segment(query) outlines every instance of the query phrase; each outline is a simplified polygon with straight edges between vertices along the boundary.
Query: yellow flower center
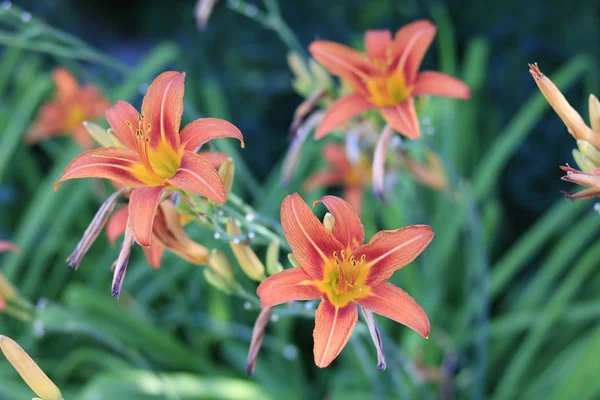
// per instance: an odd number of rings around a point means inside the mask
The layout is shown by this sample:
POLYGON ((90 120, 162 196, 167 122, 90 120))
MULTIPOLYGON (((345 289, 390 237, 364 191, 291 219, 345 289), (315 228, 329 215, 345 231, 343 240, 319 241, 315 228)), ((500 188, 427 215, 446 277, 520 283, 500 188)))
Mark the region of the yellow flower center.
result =
POLYGON ((66 121, 66 125, 68 130, 72 130, 78 128, 83 122, 86 118, 86 113, 83 107, 78 105, 74 105, 76 106, 71 107, 67 113, 66 121))
POLYGON ((386 107, 398 105, 410 96, 412 89, 407 86, 404 76, 401 70, 398 69, 390 74, 371 77, 366 80, 366 84, 369 95, 369 101, 378 106, 379 107, 386 107))
POLYGON ((319 290, 325 293, 332 304, 338 307, 343 307, 350 302, 360 298, 365 297, 371 294, 370 287, 366 285, 366 280, 369 270, 369 266, 366 262, 364 255, 357 257, 351 254, 351 251, 342 250, 338 253, 337 251, 333 253, 332 258, 325 262, 323 279, 315 283, 319 290))
POLYGON ((352 168, 346 176, 344 182, 346 186, 365 186, 369 184, 371 180, 372 174, 372 164, 365 156, 361 154, 359 158, 356 162, 352 164, 352 168))
POLYGON ((137 139, 136 148, 141 159, 141 163, 134 166, 133 171, 134 176, 149 186, 159 186, 164 184, 164 180, 173 177, 181 164, 182 152, 175 149, 168 143, 161 140, 155 148, 150 145, 150 135, 152 128, 151 124, 145 122, 144 117, 140 114, 138 118, 138 126, 134 129, 133 124, 129 121, 125 121, 137 139))

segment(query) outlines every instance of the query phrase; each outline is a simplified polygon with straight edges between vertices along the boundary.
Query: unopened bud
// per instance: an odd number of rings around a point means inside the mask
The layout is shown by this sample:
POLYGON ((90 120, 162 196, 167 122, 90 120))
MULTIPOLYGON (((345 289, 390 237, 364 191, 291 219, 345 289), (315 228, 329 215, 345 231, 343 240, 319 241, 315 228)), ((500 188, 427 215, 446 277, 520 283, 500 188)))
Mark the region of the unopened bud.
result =
POLYGON ((274 240, 269 243, 267 248, 266 261, 266 267, 268 275, 273 275, 283 270, 283 267, 279 261, 279 256, 280 244, 278 240, 274 240))
POLYGON ((590 93, 589 100, 589 113, 590 123, 592 130, 598 134, 600 134, 600 103, 597 98, 597 97, 590 93))
POLYGON ((292 83, 292 86, 297 93, 303 96, 307 96, 312 89, 312 78, 310 72, 301 56, 295 52, 290 52, 287 57, 288 65, 293 75, 294 79, 292 83))
POLYGON ((246 371, 249 376, 252 376, 254 373, 257 357, 261 347, 264 337, 265 333, 265 329, 269 321, 271 313, 271 307, 267 307, 262 309, 258 316, 253 328, 252 336, 249 350, 246 365, 246 371))
POLYGON ((292 266, 293 267, 295 268, 300 267, 300 264, 295 257, 293 253, 289 253, 288 255, 288 259, 292 266))
POLYGON ((576 163, 582 171, 587 172, 591 172, 597 168, 589 159, 578 150, 574 149, 572 152, 572 155, 576 163))
POLYGON ((315 82, 315 87, 323 89, 328 91, 333 88, 333 80, 331 76, 328 71, 313 59, 310 59, 309 64, 309 68, 311 72, 315 82))
MULTIPOLYGON (((230 242, 230 246, 241 268, 247 276, 256 281, 261 281, 265 279, 265 267, 251 247, 247 242, 242 242, 238 243, 230 242)), ((227 234, 238 237, 242 235, 241 231, 234 220, 230 218, 227 224, 227 234)))
POLYGON ((208 268, 204 268, 203 273, 206 280, 210 285, 223 292, 227 294, 230 294, 232 290, 231 283, 227 281, 213 270, 208 268))
POLYGON ((105 147, 116 147, 119 143, 115 141, 116 137, 111 130, 107 130, 96 124, 88 121, 84 121, 83 125, 86 130, 90 135, 100 146, 105 147))
POLYGON ((13 340, 5 336, 0 336, 0 347, 5 356, 19 374, 24 381, 32 390, 37 396, 43 400, 62 400, 63 398, 59 389, 24 350, 13 340))
POLYGON ((221 178, 223 182, 226 194, 228 197, 231 190, 233 184, 235 168, 233 159, 229 158, 223 162, 220 167, 218 171, 221 178))
POLYGON ((362 312, 368 327, 369 332, 375 346, 377 353, 378 362, 376 367, 381 370, 386 370, 386 363, 382 340, 380 332, 374 316, 373 312, 361 306, 362 312))
POLYGON ((234 278, 233 270, 229 261, 227 257, 224 252, 218 249, 212 249, 209 259, 209 266, 213 271, 227 282, 231 283, 234 278))
POLYGON ((333 233, 334 228, 335 220, 334 216, 331 213, 327 212, 324 217, 323 220, 323 225, 326 230, 331 233, 333 233))
POLYGON ((0 295, 4 300, 9 301, 13 299, 18 295, 18 291, 8 280, 0 271, 0 295))
POLYGON ((117 191, 107 198, 98 210, 76 247, 66 261, 71 268, 77 269, 82 261, 83 258, 106 224, 117 203, 119 198, 123 195, 125 189, 122 189, 117 191))
POLYGON ((577 145, 582 154, 591 162, 597 167, 600 166, 600 151, 593 146, 593 145, 586 141, 582 140, 578 140, 577 145))
POLYGON ((126 272, 132 247, 134 243, 134 237, 131 228, 128 223, 125 233, 123 242, 117 259, 115 265, 113 276, 112 289, 112 297, 119 298, 122 286, 126 272))

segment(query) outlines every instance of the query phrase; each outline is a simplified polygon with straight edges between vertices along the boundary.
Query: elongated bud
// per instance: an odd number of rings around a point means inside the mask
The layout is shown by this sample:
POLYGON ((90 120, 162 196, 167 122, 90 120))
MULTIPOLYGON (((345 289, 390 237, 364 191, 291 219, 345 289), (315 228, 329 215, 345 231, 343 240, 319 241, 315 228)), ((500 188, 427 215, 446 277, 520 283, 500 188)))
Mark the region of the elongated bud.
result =
POLYGON ((268 275, 273 275, 283 270, 283 267, 279 261, 280 244, 278 240, 274 240, 269 243, 267 248, 266 263, 266 267, 268 275))
POLYGON ((552 81, 541 72, 536 64, 529 64, 529 71, 540 90, 544 96, 566 126, 569 133, 577 139, 585 140, 591 143, 595 148, 600 148, 600 135, 598 135, 590 128, 586 124, 580 115, 569 103, 552 81))
POLYGON ((131 227, 128 222, 120 252, 116 261, 113 275, 112 290, 112 297, 119 298, 123 282, 126 272, 131 252, 131 249, 134 243, 134 238, 131 227))
POLYGON ((203 271, 204 276, 207 282, 218 290, 229 295, 232 291, 232 287, 231 282, 226 281, 223 277, 218 274, 213 270, 206 267, 203 271))
POLYGON ((326 230, 331 233, 333 233, 334 226, 335 222, 335 219, 331 213, 327 212, 324 217, 323 220, 323 225, 326 230))
POLYGON ((376 197, 383 201, 384 199, 384 187, 385 165, 389 141, 394 130, 387 124, 382 132, 376 146, 374 153, 372 168, 373 192, 376 197))
POLYGON ((206 29, 209 19, 212 13, 217 0, 198 0, 195 7, 195 16, 197 25, 197 29, 202 31, 206 29))
POLYGON ((226 194, 228 197, 231 190, 234 179, 235 168, 233 159, 229 158, 223 162, 220 167, 218 171, 221 178, 223 182, 226 194))
MULTIPOLYGON (((247 242, 238 241, 237 239, 230 242, 230 246, 241 268, 247 276, 256 281, 261 281, 265 279, 265 268, 263 264, 247 242)), ((242 236, 242 233, 240 229, 232 218, 229 218, 227 225, 227 234, 236 237, 242 236)))
POLYGON ((11 301, 13 299, 18 295, 18 291, 8 280, 0 271, 0 297, 7 301, 11 301))
POLYGON ((218 249, 212 249, 209 259, 209 267, 218 275, 227 282, 229 283, 233 282, 234 277, 233 270, 229 261, 227 257, 224 252, 218 249))
POLYGON ((289 253, 288 255, 288 259, 291 265, 295 268, 300 267, 300 264, 295 257, 293 253, 289 253))
POLYGON ((71 268, 77 269, 82 261, 83 258, 106 224, 118 201, 118 200, 123 194, 125 190, 123 189, 117 191, 107 198, 98 210, 76 247, 66 261, 71 268))
POLYGON ((265 333, 265 329, 269 321, 270 316, 272 308, 271 307, 267 307, 262 309, 258 316, 253 328, 252 336, 249 350, 246 365, 246 371, 249 376, 252 376, 254 373, 257 357, 261 347, 264 337, 265 333))
POLYGON ((587 172, 591 172, 597 168, 589 159, 578 150, 574 149, 572 152, 572 155, 576 163, 582 171, 587 172))
POLYGON ((24 350, 13 340, 5 336, 0 336, 0 347, 5 356, 19 374, 24 381, 38 397, 44 400, 62 400, 63 398, 59 389, 24 350))
POLYGON ((597 97, 590 93, 589 100, 589 111, 590 123, 592 130, 598 134, 600 134, 600 103, 597 98, 597 97))
POLYGON ((116 138, 114 134, 111 130, 107 130, 96 124, 88 121, 84 121, 83 125, 86 130, 95 141, 97 143, 102 147, 114 147, 121 143, 115 141, 116 138))
POLYGON ((369 330, 370 335, 376 348, 378 361, 377 364, 377 368, 383 371, 386 369, 386 363, 382 340, 380 332, 374 316, 373 312, 361 306, 364 318, 369 330))
POLYGON ((333 87, 333 80, 331 76, 328 71, 313 59, 309 59, 309 68, 311 72, 314 79, 315 85, 317 88, 321 88, 327 91, 331 90, 333 87))
POLYGON ((292 86, 297 93, 303 96, 308 95, 312 89, 312 78, 310 72, 301 56, 295 52, 289 52, 287 57, 288 65, 292 73, 294 78, 292 84, 292 86))
POLYGON ((577 145, 582 154, 597 167, 600 166, 600 151, 593 146, 593 145, 586 141, 582 140, 578 140, 577 145))

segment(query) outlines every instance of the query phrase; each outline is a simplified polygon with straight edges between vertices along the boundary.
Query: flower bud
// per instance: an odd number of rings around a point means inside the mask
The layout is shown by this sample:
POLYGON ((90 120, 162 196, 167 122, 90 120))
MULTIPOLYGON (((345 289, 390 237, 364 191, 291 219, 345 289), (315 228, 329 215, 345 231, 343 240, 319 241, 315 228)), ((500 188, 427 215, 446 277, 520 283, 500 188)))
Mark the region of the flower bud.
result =
POLYGON ((283 270, 283 267, 279 261, 279 256, 280 244, 278 240, 274 240, 270 242, 267 248, 266 263, 266 267, 268 275, 273 275, 283 270))
POLYGON ((312 78, 310 72, 301 56, 295 52, 290 52, 287 57, 288 65, 292 73, 294 78, 292 84, 292 86, 297 93, 303 96, 307 96, 311 92, 312 88, 312 78))
POLYGON ((11 301, 13 299, 18 295, 18 291, 17 290, 0 271, 0 297, 7 301, 11 301))
POLYGON ((66 261, 71 268, 78 269, 79 266, 83 258, 102 230, 108 221, 110 216, 114 209, 119 199, 123 194, 125 190, 124 189, 120 189, 107 198, 98 210, 90 223, 76 247, 66 261))
POLYGON ((582 171, 587 172, 591 172, 597 168, 590 160, 579 151, 575 149, 572 151, 572 155, 576 163, 580 168, 582 171))
POLYGON ((374 316, 373 312, 361 306, 360 307, 361 309, 369 330, 370 335, 376 348, 378 361, 377 368, 383 371, 386 369, 386 363, 382 340, 380 332, 374 316))
POLYGON ((600 103, 597 98, 597 97, 592 94, 589 97, 589 113, 590 123, 592 130, 598 134, 600 134, 600 103))
MULTIPOLYGON (((247 242, 242 242, 236 243, 231 240, 230 246, 241 268, 246 275, 252 279, 257 281, 261 281, 265 279, 265 268, 263 264, 247 242)), ((231 217, 228 221, 226 230, 228 234, 235 237, 243 235, 240 229, 231 217)))
POLYGON ((63 398, 59 389, 48 377, 22 348, 15 342, 11 339, 5 336, 0 336, 0 348, 7 359, 12 365, 21 377, 37 396, 43 400, 62 400, 63 398))
POLYGON ((209 19, 212 13, 217 0, 198 0, 195 7, 194 11, 197 25, 197 29, 202 31, 206 29, 209 19))
POLYGON ((125 233, 124 239, 118 257, 116 261, 113 275, 112 290, 112 297, 119 298, 123 282, 126 272, 132 247, 134 243, 134 237, 131 228, 128 223, 125 233))
POLYGON ((257 357, 261 347, 264 338, 265 330, 270 318, 271 312, 272 307, 267 307, 262 309, 258 316, 253 328, 252 336, 249 350, 246 365, 246 371, 249 376, 252 376, 254 373, 257 357))
POLYGON ((116 137, 111 130, 107 130, 96 124, 88 121, 84 121, 83 125, 86 130, 95 141, 102 147, 113 147, 119 145, 118 138, 115 142, 116 137))
POLYGON ((289 253, 288 255, 288 259, 292 266, 293 267, 295 268, 300 267, 300 264, 295 257, 293 253, 289 253))
POLYGON ((309 68, 311 72, 314 79, 315 88, 323 89, 329 92, 333 87, 333 80, 331 76, 324 67, 323 67, 313 59, 309 59, 309 68))
POLYGON ((229 158, 223 162, 219 168, 218 172, 223 182, 225 190, 227 197, 228 197, 231 190, 234 179, 235 168, 233 159, 229 158))
POLYGON ((600 151, 593 146, 593 145, 586 141, 582 140, 578 140, 577 145, 579 149, 582 154, 586 158, 597 167, 600 166, 600 151))
POLYGON ((228 282, 221 276, 211 269, 206 268, 202 271, 207 282, 218 290, 224 292, 222 293, 230 294, 232 290, 230 281, 228 282))
POLYGON ((323 220, 323 225, 328 232, 333 233, 333 232, 335 221, 334 217, 331 213, 327 212, 324 217, 323 220))
POLYGON ((224 252, 218 249, 212 249, 209 259, 209 266, 213 272, 229 283, 233 282, 234 278, 233 270, 229 261, 227 257, 224 252))

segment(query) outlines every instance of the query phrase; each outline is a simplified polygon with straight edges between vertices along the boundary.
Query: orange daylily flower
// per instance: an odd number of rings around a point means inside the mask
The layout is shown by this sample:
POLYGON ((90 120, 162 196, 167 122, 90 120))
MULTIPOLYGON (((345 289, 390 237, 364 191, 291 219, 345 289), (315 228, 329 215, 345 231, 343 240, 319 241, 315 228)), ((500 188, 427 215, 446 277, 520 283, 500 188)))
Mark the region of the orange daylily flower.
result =
POLYGON ((343 197, 352 207, 355 212, 360 215, 362 207, 362 189, 370 184, 371 180, 371 166, 369 162, 362 154, 359 159, 353 163, 348 159, 344 145, 338 144, 328 144, 322 148, 322 156, 330 165, 329 170, 317 172, 306 179, 304 186, 305 190, 311 190, 322 187, 333 186, 340 186, 344 188, 343 197))
POLYGON ((219 204, 224 203, 227 197, 223 183, 217 171, 205 157, 195 153, 198 148, 212 139, 227 137, 237 138, 244 145, 241 132, 232 123, 214 118, 199 119, 189 124, 179 131, 183 111, 184 73, 170 71, 160 74, 150 86, 142 104, 141 114, 127 102, 120 101, 106 112, 106 117, 120 145, 112 147, 105 147, 85 152, 76 157, 66 168, 55 189, 62 181, 79 178, 104 178, 133 189, 129 201, 129 222, 135 240, 143 247, 150 247, 156 211, 165 191, 178 189, 201 195, 219 204))
POLYGON ((41 139, 59 135, 71 135, 78 144, 84 148, 92 148, 94 143, 83 126, 83 122, 87 120, 93 120, 101 117, 110 106, 109 102, 95 85, 80 86, 72 74, 66 68, 57 68, 52 72, 57 91, 52 100, 41 107, 37 117, 26 136, 28 142, 33 143, 41 139))
POLYGON ((327 367, 342 350, 349 338, 358 316, 357 305, 410 327, 423 336, 428 337, 430 329, 429 320, 420 306, 404 291, 387 282, 394 272, 413 261, 427 246, 433 238, 431 227, 424 225, 415 225, 391 231, 380 231, 365 245, 363 224, 349 204, 337 197, 325 196, 321 200, 335 219, 332 234, 322 225, 299 195, 295 193, 284 198, 281 210, 281 222, 287 240, 300 267, 285 270, 266 279, 256 290, 261 301, 261 307, 270 307, 290 301, 321 298, 321 303, 317 309, 314 332, 314 355, 316 366, 327 367))
POLYGON ((378 109, 386 121, 393 129, 409 138, 414 139, 420 137, 420 130, 414 103, 414 97, 425 95, 432 95, 465 99, 470 98, 470 90, 465 83, 444 73, 429 71, 418 72, 423 59, 436 34, 436 27, 429 21, 421 20, 409 24, 398 30, 393 39, 391 32, 386 30, 375 30, 367 31, 364 38, 366 54, 341 44, 328 41, 316 41, 311 44, 309 49, 314 58, 331 73, 347 81, 353 88, 353 93, 343 96, 331 105, 316 131, 316 138, 321 138, 328 134, 351 118, 371 109, 378 109))
MULTIPOLYGON (((144 253, 149 264, 154 268, 159 268, 164 250, 167 249, 184 259, 192 263, 200 265, 204 265, 208 264, 209 258, 209 250, 205 247, 193 241, 186 233, 182 227, 187 223, 186 217, 179 214, 175 205, 171 200, 164 200, 159 205, 153 226, 151 246, 144 248, 144 253)), ((129 211, 127 207, 122 207, 114 213, 108 221, 106 227, 106 234, 111 244, 114 244, 117 238, 125 233, 129 216, 129 211)))

